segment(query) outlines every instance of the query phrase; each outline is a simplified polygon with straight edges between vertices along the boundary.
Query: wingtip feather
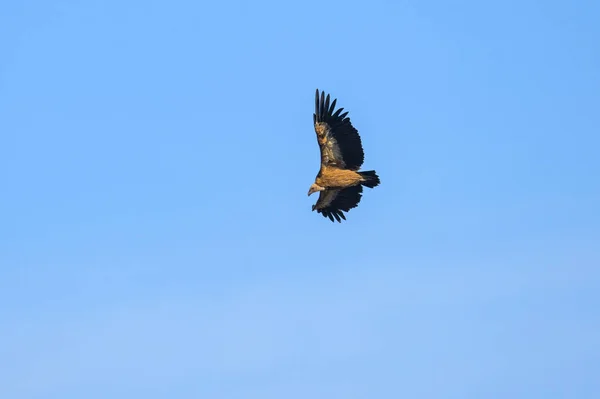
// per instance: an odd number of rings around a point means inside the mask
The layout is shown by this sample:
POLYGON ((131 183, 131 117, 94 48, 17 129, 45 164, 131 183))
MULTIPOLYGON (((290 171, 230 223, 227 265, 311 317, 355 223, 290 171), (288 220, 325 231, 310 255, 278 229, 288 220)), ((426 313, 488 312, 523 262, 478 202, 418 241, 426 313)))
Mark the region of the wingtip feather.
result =
POLYGON ((337 100, 338 99, 334 99, 330 106, 328 110, 328 115, 332 115, 335 108, 335 107, 337 100))
POLYGON ((324 111, 323 106, 324 108, 325 95, 325 91, 321 92, 320 105, 320 112, 319 117, 320 115, 320 121, 322 121, 324 117, 324 111))
POLYGON ((320 120, 319 109, 319 90, 317 87, 315 97, 315 114, 317 119, 315 120, 320 120))

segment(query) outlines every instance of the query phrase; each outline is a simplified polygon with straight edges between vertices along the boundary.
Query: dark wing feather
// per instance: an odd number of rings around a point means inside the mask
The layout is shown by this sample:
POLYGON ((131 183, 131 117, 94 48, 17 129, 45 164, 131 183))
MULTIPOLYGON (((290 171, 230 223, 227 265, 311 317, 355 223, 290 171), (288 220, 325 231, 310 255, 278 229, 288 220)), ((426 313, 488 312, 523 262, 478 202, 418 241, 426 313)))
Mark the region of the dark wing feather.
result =
POLYGON ((315 98, 315 112, 313 115, 313 120, 318 138, 318 142, 321 150, 321 156, 322 162, 328 166, 334 166, 341 167, 353 170, 358 170, 362 165, 364 161, 364 153, 360 136, 358 132, 352 125, 347 112, 342 113, 343 108, 335 109, 337 98, 330 103, 330 95, 323 92, 319 95, 319 91, 317 88, 315 98))
POLYGON ((355 185, 340 190, 334 189, 330 189, 320 192, 318 201, 312 208, 325 217, 328 217, 332 222, 336 220, 341 223, 341 219, 347 220, 342 212, 347 212, 351 209, 357 206, 361 199, 363 190, 361 185, 355 185))

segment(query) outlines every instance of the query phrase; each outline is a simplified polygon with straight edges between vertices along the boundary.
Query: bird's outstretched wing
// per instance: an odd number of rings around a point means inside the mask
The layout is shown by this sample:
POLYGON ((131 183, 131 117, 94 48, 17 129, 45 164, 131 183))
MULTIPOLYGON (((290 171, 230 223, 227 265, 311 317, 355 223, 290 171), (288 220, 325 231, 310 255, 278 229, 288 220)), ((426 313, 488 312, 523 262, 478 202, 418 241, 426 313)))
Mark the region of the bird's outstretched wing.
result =
POLYGON ((320 192, 319 197, 315 205, 313 205, 313 211, 315 210, 334 222, 334 219, 341 223, 341 219, 347 220, 342 212, 347 212, 351 209, 357 206, 361 199, 362 195, 362 185, 356 185, 341 189, 329 189, 320 192))
POLYGON ((364 161, 364 153, 360 136, 358 132, 352 125, 349 117, 347 117, 348 112, 342 113, 343 108, 335 109, 337 98, 330 103, 330 95, 322 92, 320 96, 317 88, 315 98, 315 112, 313 115, 314 126, 321 154, 321 164, 325 166, 331 166, 353 170, 358 170, 364 161))

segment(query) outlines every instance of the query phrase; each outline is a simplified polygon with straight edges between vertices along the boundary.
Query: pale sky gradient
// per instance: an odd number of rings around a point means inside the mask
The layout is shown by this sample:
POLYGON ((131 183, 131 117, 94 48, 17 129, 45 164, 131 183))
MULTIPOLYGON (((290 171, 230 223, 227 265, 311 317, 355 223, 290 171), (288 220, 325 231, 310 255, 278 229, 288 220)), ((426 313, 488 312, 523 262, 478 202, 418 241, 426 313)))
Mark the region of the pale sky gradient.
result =
POLYGON ((30 1, 4 1, 0 3, 0 398, 15 399, 237 398, 242 399, 420 398, 427 399, 595 399, 600 397, 600 28, 600 3, 592 1, 301 1, 30 1), (334 224, 311 210, 316 197, 305 197, 320 163, 312 122, 315 88, 333 94, 361 133, 366 154, 365 169, 376 169, 383 184, 365 192, 360 206, 348 213, 346 223, 334 224))

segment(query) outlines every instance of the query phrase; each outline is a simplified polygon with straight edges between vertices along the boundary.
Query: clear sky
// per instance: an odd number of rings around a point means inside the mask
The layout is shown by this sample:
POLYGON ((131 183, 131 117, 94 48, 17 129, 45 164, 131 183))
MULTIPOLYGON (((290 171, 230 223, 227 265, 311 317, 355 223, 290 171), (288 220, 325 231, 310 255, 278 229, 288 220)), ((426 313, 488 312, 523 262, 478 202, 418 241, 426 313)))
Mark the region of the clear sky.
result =
POLYGON ((295 1, 30 1, 2 1, 0 12, 0 397, 14 399, 238 398, 243 399, 420 398, 583 399, 600 397, 600 24, 600 4, 596 1, 295 1), (331 93, 346 110, 361 134, 366 154, 364 169, 376 169, 383 184, 365 192, 360 206, 348 213, 346 223, 333 223, 310 209, 316 198, 305 196, 319 168, 319 154, 312 122, 315 88, 331 93))

